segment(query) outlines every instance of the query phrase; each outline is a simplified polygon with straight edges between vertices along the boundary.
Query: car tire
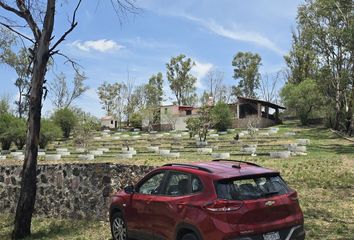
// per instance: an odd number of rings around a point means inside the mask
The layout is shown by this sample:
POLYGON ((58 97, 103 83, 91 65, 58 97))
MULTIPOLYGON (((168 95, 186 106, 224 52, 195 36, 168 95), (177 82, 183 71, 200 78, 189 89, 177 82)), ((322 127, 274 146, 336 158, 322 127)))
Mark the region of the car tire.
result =
POLYGON ((115 240, 128 240, 127 235, 127 229, 125 221, 121 213, 115 213, 112 218, 111 221, 111 229, 112 239, 115 240))
POLYGON ((182 238, 181 240, 198 240, 197 236, 196 235, 192 233, 187 233, 189 234, 185 234, 182 238))

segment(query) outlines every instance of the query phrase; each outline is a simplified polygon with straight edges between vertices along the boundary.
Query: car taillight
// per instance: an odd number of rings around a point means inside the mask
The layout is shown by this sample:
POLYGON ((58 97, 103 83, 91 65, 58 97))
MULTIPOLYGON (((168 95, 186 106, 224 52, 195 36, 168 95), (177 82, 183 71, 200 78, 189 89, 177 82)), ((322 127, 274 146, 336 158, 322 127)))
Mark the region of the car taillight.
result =
POLYGON ((235 211, 241 208, 243 203, 240 201, 234 201, 220 200, 218 199, 214 201, 205 205, 204 208, 212 212, 224 212, 235 211))
POLYGON ((289 198, 293 201, 297 202, 298 200, 298 196, 296 191, 293 192, 289 194, 289 198))

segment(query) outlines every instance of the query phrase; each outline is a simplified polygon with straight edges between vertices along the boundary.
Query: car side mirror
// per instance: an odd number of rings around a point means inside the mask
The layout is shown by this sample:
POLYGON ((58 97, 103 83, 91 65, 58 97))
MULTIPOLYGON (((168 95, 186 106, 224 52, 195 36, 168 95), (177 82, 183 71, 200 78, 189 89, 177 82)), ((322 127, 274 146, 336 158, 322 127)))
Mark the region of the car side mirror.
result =
POLYGON ((124 192, 128 194, 133 194, 135 191, 135 189, 133 185, 129 185, 124 188, 124 192))

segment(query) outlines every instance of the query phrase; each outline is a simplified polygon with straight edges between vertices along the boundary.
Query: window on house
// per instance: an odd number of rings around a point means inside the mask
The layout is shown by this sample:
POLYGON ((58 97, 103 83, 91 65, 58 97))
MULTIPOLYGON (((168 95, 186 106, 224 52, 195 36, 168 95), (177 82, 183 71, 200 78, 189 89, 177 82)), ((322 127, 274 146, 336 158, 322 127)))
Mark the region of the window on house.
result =
POLYGON ((111 124, 113 124, 113 120, 111 120, 111 124))
POLYGON ((186 110, 186 115, 192 115, 192 110, 186 110))

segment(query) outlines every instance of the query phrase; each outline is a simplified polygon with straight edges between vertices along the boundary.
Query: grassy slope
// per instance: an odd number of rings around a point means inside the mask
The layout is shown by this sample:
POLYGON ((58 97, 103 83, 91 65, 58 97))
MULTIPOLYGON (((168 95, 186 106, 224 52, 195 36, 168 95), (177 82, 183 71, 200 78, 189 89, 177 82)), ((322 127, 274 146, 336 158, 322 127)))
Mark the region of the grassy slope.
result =
MULTIPOLYGON (((267 167, 278 169, 291 187, 295 188, 299 193, 301 205, 305 215, 305 222, 308 239, 320 240, 327 239, 354 240, 354 144, 342 139, 322 128, 305 128, 299 127, 294 123, 288 123, 280 127, 279 136, 288 131, 294 131, 298 134, 294 138, 276 139, 278 144, 290 142, 297 138, 311 138, 311 144, 308 148, 309 154, 305 156, 297 156, 286 160, 272 159, 267 156, 254 157, 244 156, 232 157, 239 159, 257 162, 267 167)), ((36 217, 33 223, 33 239, 109 239, 109 228, 108 223, 50 219, 36 217)), ((0 240, 9 238, 11 218, 7 216, 0 216, 0 240)), ((135 163, 159 165, 167 160, 160 157, 136 158, 135 163)), ((178 161, 194 161, 198 155, 192 153, 183 155, 178 161)), ((233 150, 229 147, 222 148, 222 150, 233 150)), ((226 139, 231 139, 233 135, 228 135, 226 139)), ((204 158, 209 161, 209 156, 204 158)), ((276 149, 279 147, 269 146, 276 149)), ((267 149, 268 145, 262 148, 267 149)))

